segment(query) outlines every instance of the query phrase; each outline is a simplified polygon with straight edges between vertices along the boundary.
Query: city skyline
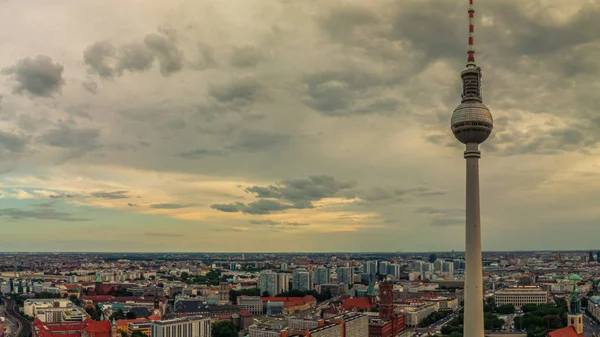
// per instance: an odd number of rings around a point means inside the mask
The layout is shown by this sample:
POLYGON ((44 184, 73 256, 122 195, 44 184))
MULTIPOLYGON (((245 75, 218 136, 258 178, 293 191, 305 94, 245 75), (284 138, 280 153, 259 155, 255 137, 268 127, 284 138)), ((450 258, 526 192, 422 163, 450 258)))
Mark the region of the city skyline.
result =
MULTIPOLYGON (((0 251, 16 251, 247 252, 464 251, 464 159, 458 154, 464 146, 455 140, 448 126, 452 109, 460 103, 460 70, 465 67, 465 1, 386 1, 365 5, 359 1, 297 4, 285 1, 214 1, 198 4, 193 1, 152 2, 143 8, 137 1, 110 1, 4 2, 0 18, 10 28, 1 32, 0 82, 0 216, 3 222, 0 251)), ((481 148, 482 251, 595 250, 600 213, 594 201, 600 194, 598 147, 600 140, 597 93, 600 88, 600 40, 599 5, 586 2, 493 0, 477 3, 477 61, 484 65, 483 96, 495 119, 494 132, 481 148)))

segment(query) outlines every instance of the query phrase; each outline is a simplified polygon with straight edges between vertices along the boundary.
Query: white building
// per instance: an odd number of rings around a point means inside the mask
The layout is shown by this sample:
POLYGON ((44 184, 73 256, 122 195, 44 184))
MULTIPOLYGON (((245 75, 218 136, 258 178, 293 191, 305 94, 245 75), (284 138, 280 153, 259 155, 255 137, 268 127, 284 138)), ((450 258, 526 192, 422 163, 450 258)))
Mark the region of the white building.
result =
POLYGON ((24 301, 23 309, 23 313, 28 316, 32 317, 36 317, 38 314, 38 310, 53 307, 62 308, 66 309, 68 307, 73 305, 69 299, 28 299, 24 301))
POLYGON ((598 296, 591 296, 589 299, 587 308, 590 313, 596 320, 600 320, 600 297, 598 296))
POLYGON ((210 318, 201 316, 187 316, 189 317, 179 318, 169 320, 155 321, 151 323, 152 335, 154 337, 211 337, 211 329, 210 318))
POLYGON ((520 307, 525 304, 541 304, 548 303, 549 296, 548 291, 536 286, 515 286, 517 287, 512 287, 496 290, 494 296, 495 302, 497 306, 511 304, 516 307, 520 307))
POLYGON ((287 330, 278 330, 280 329, 273 330, 266 326, 253 325, 249 327, 249 333, 248 337, 280 337, 285 334, 286 337, 287 335, 287 330))

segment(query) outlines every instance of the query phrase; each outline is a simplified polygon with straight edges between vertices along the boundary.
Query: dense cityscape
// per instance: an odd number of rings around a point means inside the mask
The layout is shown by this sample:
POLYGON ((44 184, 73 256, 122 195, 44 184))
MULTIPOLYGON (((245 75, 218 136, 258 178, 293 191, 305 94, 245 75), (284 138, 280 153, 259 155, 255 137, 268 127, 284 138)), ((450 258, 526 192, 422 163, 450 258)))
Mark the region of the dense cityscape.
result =
POLYGON ((1 32, 0 104, 0 218, 5 225, 0 238, 0 337, 598 337, 600 333, 600 251, 596 250, 598 151, 598 100, 583 92, 598 85, 572 78, 600 74, 600 67, 585 57, 600 55, 599 5, 589 0, 582 7, 557 9, 559 1, 487 1, 485 14, 476 16, 474 0, 461 0, 462 22, 450 1, 381 1, 382 5, 344 1, 310 2, 251 0, 239 2, 172 0, 178 2, 110 0, 77 3, 39 1, 31 7, 7 0, 1 6, 0 19, 15 32, 37 27, 30 41, 1 32), (482 63, 490 71, 494 116, 484 101, 482 63), (81 30, 89 40, 74 38, 68 49, 44 34, 64 35, 81 30), (486 29, 485 51, 476 63, 475 26, 486 29), (465 46, 467 58, 457 77, 457 55, 465 46), (484 166, 480 190, 480 161, 484 152, 484 166), (464 182, 456 172, 466 169, 464 182), (574 100, 586 106, 574 109, 574 100))
MULTIPOLYGON (((462 336, 463 327, 464 253, 438 253, 324 254, 236 254, 133 254, 63 253, 59 254, 7 253, 0 255, 0 291, 3 299, 4 337, 113 337, 190 336, 186 331, 202 337, 371 336, 462 336)), ((551 331, 569 326, 571 317, 580 318, 584 336, 591 336, 599 331, 600 309, 600 252, 489 252, 483 256, 484 307, 486 336, 545 336, 551 331)))

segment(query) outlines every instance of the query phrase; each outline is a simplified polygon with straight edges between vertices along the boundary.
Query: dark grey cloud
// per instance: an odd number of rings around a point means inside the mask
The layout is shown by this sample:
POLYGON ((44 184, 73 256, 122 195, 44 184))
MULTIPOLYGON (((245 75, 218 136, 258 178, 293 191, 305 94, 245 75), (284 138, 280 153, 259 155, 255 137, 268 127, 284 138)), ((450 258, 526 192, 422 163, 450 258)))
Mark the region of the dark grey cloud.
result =
POLYGON ((161 203, 159 204, 152 204, 151 203, 150 208, 159 209, 178 209, 187 208, 193 206, 193 204, 188 204, 168 203, 161 203))
POLYGON ((244 106, 254 102, 262 96, 263 85, 254 79, 241 79, 222 84, 213 85, 209 90, 209 94, 219 102, 223 103, 227 103, 244 106))
POLYGON ((306 179, 299 179, 285 180, 275 185, 263 186, 252 186, 245 189, 245 191, 254 195, 260 200, 246 204, 239 202, 228 204, 219 204, 211 205, 211 208, 226 212, 241 212, 247 214, 269 214, 273 212, 278 212, 290 209, 299 209, 314 208, 313 202, 321 200, 325 198, 340 197, 349 197, 345 194, 356 185, 354 182, 342 182, 334 179, 333 177, 325 175, 313 176, 306 179))
POLYGON ((4 217, 10 220, 15 221, 23 220, 27 219, 50 220, 59 221, 74 222, 78 222, 91 221, 91 219, 86 218, 82 218, 76 217, 69 213, 64 212, 60 212, 48 207, 40 207, 33 209, 26 209, 6 208, 0 209, 0 217, 4 217))
POLYGON ((137 207, 138 205, 139 204, 130 203, 126 204, 130 207, 137 207))
POLYGON ((197 159, 202 158, 208 156, 222 156, 226 154, 226 152, 222 150, 217 149, 213 149, 197 148, 199 149, 195 149, 183 152, 177 155, 179 156, 186 159, 197 159))
POLYGON ((226 156, 232 153, 244 153, 246 154, 270 151, 278 149, 282 149, 290 143, 291 136, 263 131, 248 130, 244 129, 227 145, 217 149, 200 148, 189 150, 180 153, 176 155, 185 159, 199 159, 207 157, 226 156))
POLYGON ((281 147, 286 145, 290 139, 290 136, 282 134, 263 131, 243 130, 235 140, 229 145, 225 147, 225 150, 247 153, 252 153, 262 151, 271 150, 277 147, 281 147))
POLYGON ((116 58, 117 50, 111 42, 106 40, 97 42, 85 49, 83 53, 84 63, 90 67, 90 71, 96 73, 102 77, 112 77, 114 74, 114 70, 110 64, 112 58, 116 58))
POLYGON ((61 193, 62 194, 49 195, 49 198, 54 199, 65 199, 74 198, 79 196, 79 194, 61 193))
POLYGON ((89 92, 93 94, 96 94, 98 91, 98 87, 97 83, 91 80, 87 80, 83 82, 82 83, 82 87, 89 92))
POLYGON ((231 58, 231 63, 234 67, 243 68, 248 68, 255 67, 257 64, 266 59, 266 58, 262 51, 256 46, 248 45, 249 46, 238 47, 234 49, 233 54, 231 58))
POLYGON ((323 114, 330 116, 345 116, 374 113, 381 114, 389 114, 397 112, 400 103, 397 99, 379 97, 378 92, 383 88, 392 86, 394 79, 390 74, 381 74, 371 73, 350 66, 346 70, 332 70, 317 72, 304 77, 303 82, 305 89, 305 94, 303 101, 306 105, 323 114))
POLYGON ((95 198, 108 199, 123 199, 130 198, 129 192, 127 191, 122 190, 118 191, 114 191, 98 192, 94 192, 90 194, 91 196, 95 198))
POLYGON ((51 57, 44 55, 39 55, 34 58, 28 57, 20 60, 13 66, 3 69, 0 73, 7 75, 12 75, 17 84, 14 88, 14 93, 21 93, 26 92, 34 96, 49 97, 56 93, 60 92, 61 88, 65 81, 62 76, 65 67, 58 63, 54 63, 51 57))
POLYGON ((97 146, 97 143, 101 132, 97 129, 91 128, 76 128, 71 125, 66 123, 62 123, 57 128, 51 129, 37 139, 50 146, 69 149, 75 149, 90 150, 97 146))
POLYGON ((138 72, 148 70, 153 64, 155 57, 151 50, 146 47, 146 45, 139 43, 132 43, 121 46, 119 50, 119 58, 116 67, 117 72, 121 73, 126 70, 133 72, 138 72))
POLYGON ((7 132, 0 130, 0 148, 3 148, 13 153, 20 153, 25 150, 28 139, 26 136, 7 132))
POLYGON ((200 59, 196 62, 191 64, 192 68, 198 70, 203 70, 216 67, 217 66, 217 62, 215 58, 214 53, 211 47, 203 43, 199 43, 198 48, 200 55, 200 59))
POLYGON ((293 222, 277 221, 267 219, 265 220, 250 220, 250 224, 255 225, 261 226, 265 226, 271 229, 275 228, 276 229, 290 229, 304 227, 311 225, 308 223, 293 222))
POLYGON ((181 51, 176 45, 172 37, 165 36, 158 34, 149 34, 144 37, 143 41, 125 44, 117 47, 107 40, 94 43, 85 49, 83 53, 84 57, 84 62, 88 67, 90 72, 95 73, 102 77, 109 78, 115 76, 121 76, 126 70, 133 73, 146 71, 151 68, 155 60, 158 60, 161 74, 166 76, 179 71, 183 68, 183 55, 181 51))
POLYGON ((464 226, 465 224, 465 220, 460 218, 436 218, 432 220, 431 219, 430 225, 433 226, 442 226, 440 227, 449 226, 464 226))
POLYGON ((160 64, 160 71, 163 76, 167 76, 182 69, 184 60, 182 51, 176 46, 175 42, 172 38, 156 34, 149 34, 144 38, 144 42, 147 47, 154 52, 160 64))
POLYGON ((214 204, 210 206, 213 209, 218 210, 223 212, 232 213, 239 212, 241 208, 242 207, 246 206, 242 203, 236 202, 238 203, 228 204, 214 204))
POLYGON ((360 199, 370 203, 387 202, 403 202, 416 197, 432 197, 446 194, 445 191, 424 187, 400 188, 392 188, 372 187, 372 188, 359 191, 357 194, 360 199))

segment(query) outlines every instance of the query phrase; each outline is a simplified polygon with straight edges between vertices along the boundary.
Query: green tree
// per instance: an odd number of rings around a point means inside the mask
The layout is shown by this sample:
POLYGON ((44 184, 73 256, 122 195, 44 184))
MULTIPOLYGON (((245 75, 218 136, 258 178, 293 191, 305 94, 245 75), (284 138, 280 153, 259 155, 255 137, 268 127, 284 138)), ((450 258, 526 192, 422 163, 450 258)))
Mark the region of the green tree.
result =
POLYGON ((434 263, 437 259, 437 254, 433 253, 431 254, 430 254, 428 259, 430 263, 434 263))
POLYGON ((137 318, 136 314, 132 312, 127 312, 127 314, 125 316, 126 319, 133 319, 137 318))
POLYGON ((587 308, 588 306, 589 299, 587 297, 583 297, 581 300, 581 308, 587 308))
POLYGON ((496 312, 502 314, 514 314, 516 310, 515 311, 515 307, 511 304, 507 304, 497 307, 496 308, 496 312))
POLYGON ((113 319, 116 320, 125 319, 126 317, 126 316, 122 309, 119 309, 111 315, 110 318, 111 322, 113 319))
POLYGON ((131 335, 131 337, 149 337, 141 331, 139 330, 134 330, 131 335))
POLYGON ((81 302, 77 296, 75 295, 70 295, 69 297, 70 301, 74 303, 77 307, 78 306, 82 303, 81 302))
POLYGON ((219 321, 212 325, 212 337, 237 337, 237 335, 238 329, 234 326, 232 322, 228 321, 219 321))
POLYGON ((185 282, 189 277, 189 273, 185 272, 182 272, 180 275, 181 280, 185 282))
POLYGON ((129 337, 126 331, 121 331, 121 337, 129 337))

